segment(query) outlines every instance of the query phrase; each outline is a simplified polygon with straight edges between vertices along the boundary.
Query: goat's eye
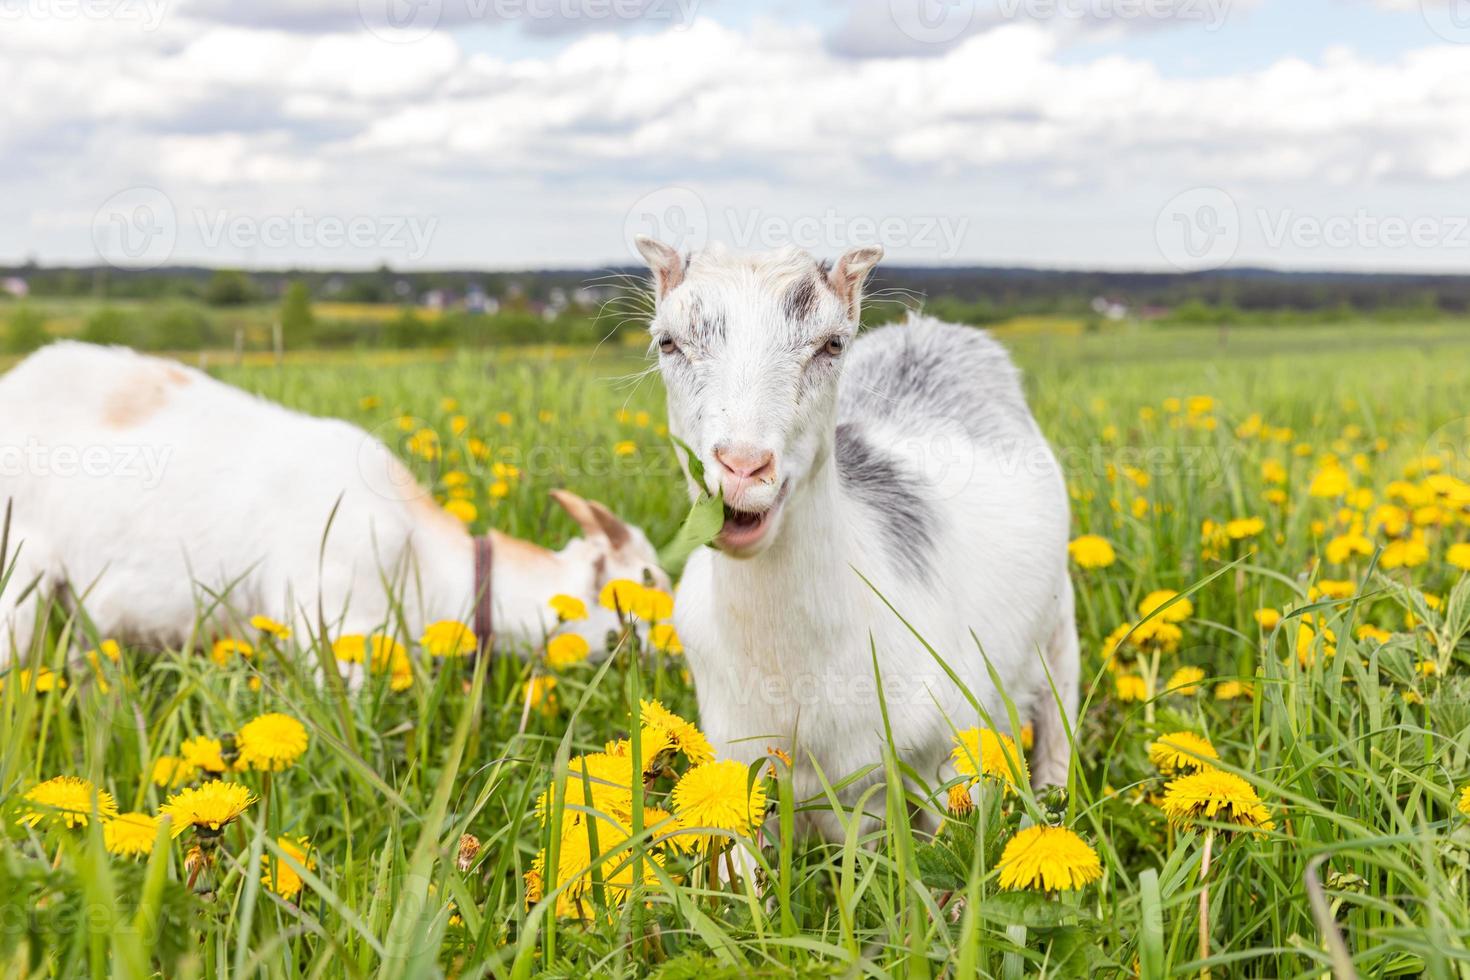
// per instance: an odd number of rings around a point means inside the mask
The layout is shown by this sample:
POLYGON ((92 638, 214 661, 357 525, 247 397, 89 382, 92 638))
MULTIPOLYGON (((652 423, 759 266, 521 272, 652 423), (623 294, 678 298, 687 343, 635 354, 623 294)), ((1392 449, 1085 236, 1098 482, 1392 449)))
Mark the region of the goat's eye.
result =
POLYGON ((678 352, 678 346, 672 338, 668 336, 662 336, 658 342, 659 347, 661 354, 670 355, 678 352))
POLYGON ((830 356, 836 357, 842 354, 846 346, 846 342, 844 338, 840 336, 833 336, 826 341, 821 351, 830 356))

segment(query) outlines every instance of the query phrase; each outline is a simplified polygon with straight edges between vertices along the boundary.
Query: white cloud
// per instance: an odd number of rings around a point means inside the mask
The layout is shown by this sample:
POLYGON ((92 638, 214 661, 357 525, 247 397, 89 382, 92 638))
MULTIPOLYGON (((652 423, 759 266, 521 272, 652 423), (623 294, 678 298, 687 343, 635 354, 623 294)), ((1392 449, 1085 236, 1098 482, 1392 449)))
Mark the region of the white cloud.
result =
MULTIPOLYGON (((1156 259, 1144 238, 1127 244, 1179 190, 1207 184, 1276 202, 1318 202, 1324 193, 1369 199, 1390 210, 1457 207, 1470 180, 1470 58, 1450 44, 1382 60, 1341 48, 1313 61, 1286 59, 1261 70, 1204 78, 1166 78, 1148 61, 1116 55, 1082 59, 1047 25, 1013 21, 964 37, 941 52, 857 60, 832 51, 820 29, 762 24, 740 30, 704 20, 683 31, 587 35, 542 58, 510 59, 467 51, 456 34, 434 33, 414 43, 393 43, 370 32, 264 29, 191 18, 186 5, 152 32, 105 23, 22 23, 0 31, 0 174, 12 191, 0 209, 0 253, 87 257, 86 204, 138 183, 162 187, 179 207, 275 213, 301 207, 350 214, 389 208, 444 218, 428 264, 507 262, 572 264, 618 257, 628 205, 654 187, 697 187, 717 219, 732 207, 820 211, 830 205, 856 215, 974 214, 975 229, 961 258, 1070 262, 1156 259)), ((376 262, 381 256, 307 254, 280 260, 376 262)))

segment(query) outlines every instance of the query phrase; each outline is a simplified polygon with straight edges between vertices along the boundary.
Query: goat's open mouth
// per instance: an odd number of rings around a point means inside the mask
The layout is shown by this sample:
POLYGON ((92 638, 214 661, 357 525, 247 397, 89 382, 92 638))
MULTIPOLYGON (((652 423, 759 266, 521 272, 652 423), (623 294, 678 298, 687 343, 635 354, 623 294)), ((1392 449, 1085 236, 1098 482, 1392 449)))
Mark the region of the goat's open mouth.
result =
POLYGON ((789 484, 783 486, 775 501, 765 510, 758 512, 741 510, 726 504, 724 508, 724 525, 715 542, 724 550, 738 552, 752 547, 764 537, 784 502, 789 484))

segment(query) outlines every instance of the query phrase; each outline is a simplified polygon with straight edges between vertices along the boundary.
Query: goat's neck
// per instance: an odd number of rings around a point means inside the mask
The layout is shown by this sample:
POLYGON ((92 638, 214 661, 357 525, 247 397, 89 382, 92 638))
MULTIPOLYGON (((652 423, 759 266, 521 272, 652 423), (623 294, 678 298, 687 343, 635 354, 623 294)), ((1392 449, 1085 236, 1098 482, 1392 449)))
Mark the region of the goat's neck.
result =
MULTIPOLYGON (((493 558, 490 585, 497 637, 507 642, 539 642, 549 624, 549 598, 561 592, 588 598, 591 569, 579 570, 561 554, 496 531, 490 531, 493 558)), ((449 618, 471 623, 476 593, 473 539, 459 527, 420 528, 414 544, 422 592, 420 604, 426 621, 449 618)))

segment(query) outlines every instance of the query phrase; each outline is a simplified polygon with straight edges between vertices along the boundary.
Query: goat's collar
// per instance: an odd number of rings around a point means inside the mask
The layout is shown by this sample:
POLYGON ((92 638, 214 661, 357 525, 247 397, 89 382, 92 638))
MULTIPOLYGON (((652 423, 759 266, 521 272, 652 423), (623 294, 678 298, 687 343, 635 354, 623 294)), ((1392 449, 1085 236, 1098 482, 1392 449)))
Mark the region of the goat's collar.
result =
POLYGON ((493 633, 492 576, 494 546, 492 532, 473 539, 474 555, 474 603, 473 628, 477 649, 485 655, 490 655, 493 633))

